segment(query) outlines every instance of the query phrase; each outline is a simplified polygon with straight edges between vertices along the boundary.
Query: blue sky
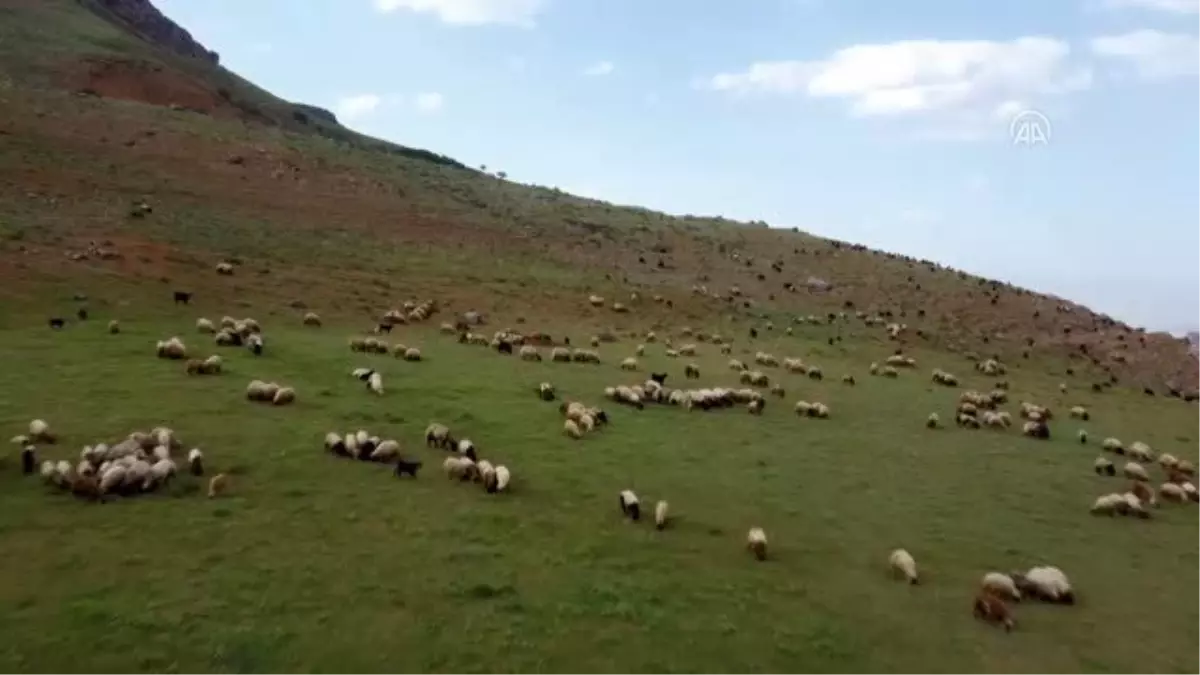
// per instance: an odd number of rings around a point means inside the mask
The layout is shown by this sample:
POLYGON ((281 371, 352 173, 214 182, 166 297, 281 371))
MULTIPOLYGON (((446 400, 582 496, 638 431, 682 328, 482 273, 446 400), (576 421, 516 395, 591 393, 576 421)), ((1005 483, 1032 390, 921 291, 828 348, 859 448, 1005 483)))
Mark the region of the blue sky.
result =
MULTIPOLYGON (((1200 308, 1200 0, 444 0, 155 0, 158 6, 222 56, 223 64, 282 97, 327 107, 354 129, 506 172, 511 179, 673 212, 752 219, 923 257, 1081 302, 1136 324, 1175 332, 1197 327, 1200 308), (1050 123, 1047 143, 1013 144, 1013 118, 1034 109, 1050 123)), ((1014 127, 1029 132, 1043 128, 1040 121, 1014 127)))

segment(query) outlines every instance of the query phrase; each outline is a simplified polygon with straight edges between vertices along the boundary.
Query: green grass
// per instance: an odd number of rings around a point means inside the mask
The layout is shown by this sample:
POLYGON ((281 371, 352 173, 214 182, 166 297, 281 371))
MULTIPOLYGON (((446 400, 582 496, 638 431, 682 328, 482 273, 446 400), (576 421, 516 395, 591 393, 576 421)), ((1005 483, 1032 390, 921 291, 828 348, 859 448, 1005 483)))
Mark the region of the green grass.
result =
MULTIPOLYGON (((633 344, 605 345, 605 366, 528 364, 413 327, 390 337, 422 348, 427 360, 419 365, 347 351, 348 327, 301 328, 294 316, 206 308, 208 316, 252 313, 265 325, 267 356, 225 349, 226 373, 216 378, 187 378, 181 364, 153 358, 154 341, 179 333, 198 356, 218 352, 207 337, 191 332, 198 310, 126 308, 122 334, 107 335, 103 316, 52 334, 36 316, 5 316, 0 349, 10 355, 0 396, 0 430, 13 436, 34 416, 49 419, 64 440, 41 449, 44 458, 76 457, 80 446, 164 423, 205 452, 211 469, 234 473, 229 497, 207 501, 198 482, 184 476, 171 491, 95 505, 76 501, 20 475, 13 447, 0 466, 0 671, 318 671, 791 672, 814 671, 1194 672, 1197 668, 1197 514, 1193 505, 1163 507, 1151 521, 1097 518, 1086 513, 1093 498, 1125 483, 1091 474, 1096 449, 1074 443, 1075 422, 1055 421, 1055 439, 1044 444, 1007 433, 923 429, 932 409, 947 419, 958 391, 930 387, 927 370, 938 364, 980 389, 967 364, 917 352, 922 367, 894 382, 867 376, 866 364, 889 353, 882 343, 842 348, 776 335, 765 341, 778 355, 798 355, 825 368, 824 383, 784 374, 788 400, 771 400, 761 419, 737 409, 701 414, 660 406, 639 412, 607 404, 613 424, 577 443, 563 437, 556 405, 538 401, 531 391, 540 380, 553 381, 565 396, 599 404, 602 386, 633 380, 615 366, 633 344), (1070 575, 1082 599, 1077 607, 1017 605, 1018 631, 1008 635, 971 619, 969 598, 984 571, 1057 564, 1070 575), (497 495, 447 481, 440 473, 440 453, 424 448, 420 433, 430 420, 445 422, 515 474, 512 493, 497 495), (320 450, 324 432, 361 428, 398 440, 427 463, 418 480, 396 480, 385 467, 332 459, 320 450), (615 493, 630 486, 648 503, 668 498, 679 520, 666 532, 619 519, 615 493), (264 407, 244 401, 243 386, 256 377, 296 387, 299 399, 291 408, 264 407), (924 585, 912 588, 887 577, 886 554, 897 545, 910 549, 923 570, 924 585), (384 372, 387 396, 370 397, 348 371, 368 362, 384 372), (771 539, 771 560, 756 564, 743 548, 745 531, 763 526, 771 539), (834 412, 828 421, 798 420, 789 410, 798 398, 825 401, 834 412), (857 388, 838 382, 843 372, 857 374, 857 388)), ((1076 400, 1092 407, 1092 443, 1110 434, 1195 460, 1195 407, 1121 392, 1058 397, 1055 378, 1018 366, 1010 374, 1015 402, 1027 397, 1063 410, 1076 400)), ((701 345, 702 384, 735 383, 714 347, 701 345)), ((667 369, 682 387, 682 365, 652 345, 642 370, 667 369)))

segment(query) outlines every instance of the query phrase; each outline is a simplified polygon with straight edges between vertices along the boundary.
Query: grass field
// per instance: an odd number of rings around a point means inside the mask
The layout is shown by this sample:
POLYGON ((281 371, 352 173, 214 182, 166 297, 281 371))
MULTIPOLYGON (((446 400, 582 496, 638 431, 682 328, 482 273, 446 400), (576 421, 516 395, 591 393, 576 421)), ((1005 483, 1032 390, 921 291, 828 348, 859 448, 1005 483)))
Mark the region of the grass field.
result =
MULTIPOLYGON (((225 348, 226 372, 217 378, 188 378, 179 363, 153 358, 153 342, 176 333, 201 357, 218 349, 192 329, 196 317, 247 311, 175 308, 163 303, 122 314, 123 333, 107 335, 105 314, 52 334, 40 315, 7 314, 0 329, 0 350, 10 354, 0 401, 0 429, 13 436, 35 416, 49 420, 63 439, 41 457, 75 458, 81 446, 165 423, 207 454, 210 469, 234 474, 230 495, 212 501, 189 475, 167 492, 94 504, 77 501, 20 474, 14 445, 0 467, 0 635, 0 670, 77 672, 274 671, 802 672, 807 671, 1196 672, 1198 514, 1194 506, 1164 506, 1149 520, 1095 518, 1086 512, 1093 498, 1126 482, 1090 471, 1098 440, 1110 434, 1195 460, 1195 407, 1127 392, 1057 394, 1056 380, 1032 367, 1012 371, 1013 399, 1092 407, 1092 447, 1074 442, 1075 422, 1056 420, 1050 443, 1006 433, 922 428, 930 410, 948 420, 958 391, 930 386, 928 368, 949 368, 976 389, 991 381, 970 375, 970 364, 914 351, 921 367, 895 381, 867 376, 866 364, 891 352, 881 343, 839 347, 777 335, 737 350, 769 349, 823 366, 825 382, 783 374, 787 400, 771 399, 761 419, 736 409, 703 413, 653 405, 639 412, 600 400, 603 386, 635 381, 615 366, 634 342, 603 346, 603 366, 525 363, 436 334, 432 326, 397 330, 390 340, 421 347, 427 361, 415 364, 348 351, 349 326, 302 329, 297 316, 259 316, 268 342, 264 358, 225 348), (1057 564, 1070 575, 1082 598, 1077 606, 1017 605, 1018 630, 1009 635, 971 619, 970 598, 984 571, 1057 564), (496 496, 443 478, 440 454, 421 443, 423 427, 434 419, 475 440, 483 456, 513 469, 513 491, 496 496), (324 432, 361 428, 397 440, 426 463, 417 481, 395 479, 385 467, 335 459, 321 452, 324 432), (564 397, 606 405, 613 424, 576 443, 563 437, 557 405, 539 401, 531 391, 542 379, 554 382, 564 397), (620 519, 615 494, 630 486, 648 503, 668 498, 678 520, 664 532, 620 519), (279 409, 247 403, 242 390, 255 377, 296 387, 297 404, 279 409), (908 547, 923 570, 922 586, 893 582, 885 567, 889 550, 908 547), (771 540, 771 560, 757 564, 743 548, 746 529, 763 526, 771 540), (369 363, 385 374, 386 396, 371 397, 348 371, 369 363), (798 419, 790 405, 801 398, 831 405, 829 421, 798 419), (838 382, 842 373, 856 374, 858 387, 838 382)), ((702 384, 735 384, 714 346, 701 345, 702 384)), ((641 372, 664 368, 681 387, 683 364, 651 344, 641 372)))

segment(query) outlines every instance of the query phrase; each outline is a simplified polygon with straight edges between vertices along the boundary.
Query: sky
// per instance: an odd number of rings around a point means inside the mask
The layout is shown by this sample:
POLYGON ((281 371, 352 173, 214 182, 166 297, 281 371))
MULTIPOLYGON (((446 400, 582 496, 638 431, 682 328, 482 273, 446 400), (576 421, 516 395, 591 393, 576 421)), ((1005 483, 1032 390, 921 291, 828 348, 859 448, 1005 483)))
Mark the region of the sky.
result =
POLYGON ((933 260, 1073 300, 1146 328, 1179 332, 1200 326, 1200 0, 337 0, 155 0, 155 4, 221 57, 224 65, 283 98, 325 107, 358 131, 506 172, 511 180, 557 187, 576 194, 672 212, 753 220, 933 260))

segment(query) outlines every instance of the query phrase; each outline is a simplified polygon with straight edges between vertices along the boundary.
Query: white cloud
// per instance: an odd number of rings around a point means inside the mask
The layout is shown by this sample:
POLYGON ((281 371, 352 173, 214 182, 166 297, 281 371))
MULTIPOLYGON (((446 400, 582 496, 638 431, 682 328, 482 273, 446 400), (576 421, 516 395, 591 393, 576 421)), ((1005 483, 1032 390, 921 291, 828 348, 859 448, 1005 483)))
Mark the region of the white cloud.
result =
POLYGON ((1200 0, 1104 0, 1104 7, 1108 9, 1141 9, 1179 14, 1193 14, 1200 13, 1200 0))
POLYGON ((1070 63, 1070 48, 1065 42, 1045 37, 1024 37, 1006 42, 971 40, 956 41, 914 40, 880 44, 862 44, 841 49, 824 60, 760 62, 752 64, 745 71, 715 75, 703 83, 703 87, 736 95, 761 94, 803 94, 810 97, 846 99, 855 116, 895 116, 936 111, 993 110, 1004 102, 1067 92, 1091 86, 1091 70, 1070 63))
POLYGON ((609 61, 600 61, 584 69, 583 74, 587 76, 603 76, 611 74, 615 68, 613 63, 609 61))
POLYGON ((1098 37, 1091 41, 1092 50, 1099 56, 1114 59, 1122 59, 1130 61, 1140 76, 1146 79, 1162 79, 1170 77, 1196 74, 1200 68, 1200 41, 1193 35, 1168 33, 1147 29, 1142 29, 1119 35, 1098 37))
POLYGON ((444 98, 442 94, 435 92, 425 92, 417 94, 415 101, 415 106, 418 111, 424 113, 433 113, 442 109, 444 105, 444 98))
POLYGON ((375 94, 363 94, 354 96, 345 97, 338 100, 334 107, 335 114, 341 121, 350 121, 361 118, 370 114, 378 108, 381 102, 381 97, 375 94))
POLYGON ((379 11, 387 13, 402 9, 418 13, 428 13, 436 15, 444 23, 459 25, 505 24, 523 27, 533 27, 535 16, 544 9, 547 0, 374 0, 374 4, 379 11))

